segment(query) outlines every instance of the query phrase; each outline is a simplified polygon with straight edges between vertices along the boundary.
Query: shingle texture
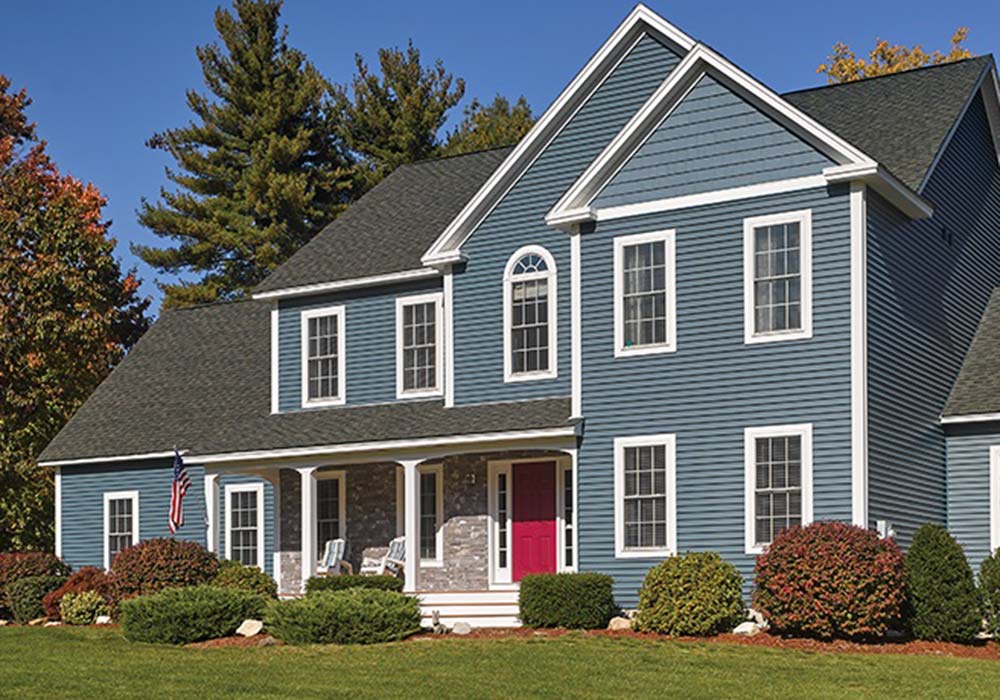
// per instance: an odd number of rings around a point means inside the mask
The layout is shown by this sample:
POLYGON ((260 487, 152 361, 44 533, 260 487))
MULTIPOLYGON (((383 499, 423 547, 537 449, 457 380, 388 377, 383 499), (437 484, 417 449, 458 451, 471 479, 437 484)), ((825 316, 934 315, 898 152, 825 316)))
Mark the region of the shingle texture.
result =
POLYGON ((569 425, 570 401, 562 398, 444 408, 441 401, 400 402, 393 404, 336 408, 270 415, 269 380, 269 305, 260 302, 246 301, 164 312, 120 366, 99 387, 39 457, 41 461, 94 458, 168 451, 174 446, 198 454, 258 450, 561 427, 569 425))
POLYGON ((914 191, 919 191, 925 176, 982 73, 994 62, 990 55, 982 57, 843 84, 787 93, 783 98, 880 163, 914 191))
POLYGON ((512 149, 502 148, 401 166, 325 228, 259 285, 255 291, 262 292, 355 278, 374 276, 422 268, 421 258, 512 149))
POLYGON ((966 357, 943 414, 947 417, 952 416, 1000 413, 1000 287, 994 291, 966 357))

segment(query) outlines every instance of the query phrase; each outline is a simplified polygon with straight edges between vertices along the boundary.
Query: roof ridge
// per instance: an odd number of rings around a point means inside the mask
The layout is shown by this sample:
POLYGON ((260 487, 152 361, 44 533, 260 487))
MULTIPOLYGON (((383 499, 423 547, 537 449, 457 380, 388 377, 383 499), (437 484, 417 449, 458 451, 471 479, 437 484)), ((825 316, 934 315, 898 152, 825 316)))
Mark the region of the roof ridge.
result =
POLYGON ((214 302, 206 302, 179 307, 170 307, 161 309, 160 317, 168 312, 196 310, 213 307, 230 306, 242 303, 255 302, 258 301, 249 296, 230 299, 213 301, 214 302))
POLYGON ((432 156, 401 164, 400 168, 460 158, 468 156, 479 155, 495 151, 513 148, 517 142, 505 145, 490 147, 462 153, 446 154, 436 156, 432 156))
POLYGON ((824 90, 849 86, 870 82, 885 78, 891 78, 928 70, 946 68, 986 59, 993 61, 992 52, 981 55, 937 64, 930 64, 896 72, 862 78, 857 80, 797 89, 781 93, 781 97, 808 92, 824 90))

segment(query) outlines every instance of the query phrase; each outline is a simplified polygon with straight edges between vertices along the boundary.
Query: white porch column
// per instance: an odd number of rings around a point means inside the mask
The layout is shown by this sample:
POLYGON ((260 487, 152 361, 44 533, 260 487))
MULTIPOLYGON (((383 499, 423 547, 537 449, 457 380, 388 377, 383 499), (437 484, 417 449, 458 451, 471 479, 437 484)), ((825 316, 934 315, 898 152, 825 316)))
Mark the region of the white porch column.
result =
POLYGON ((219 474, 205 474, 204 479, 204 492, 206 515, 206 543, 208 551, 219 556, 219 474))
POLYGON ((418 468, 419 460, 404 460, 400 462, 404 473, 404 534, 406 547, 404 571, 404 591, 411 592, 418 590, 419 554, 419 475, 418 468))
POLYGON ((301 479, 301 565, 302 589, 304 593, 306 583, 315 571, 316 558, 315 527, 316 490, 315 467, 298 468, 301 479))

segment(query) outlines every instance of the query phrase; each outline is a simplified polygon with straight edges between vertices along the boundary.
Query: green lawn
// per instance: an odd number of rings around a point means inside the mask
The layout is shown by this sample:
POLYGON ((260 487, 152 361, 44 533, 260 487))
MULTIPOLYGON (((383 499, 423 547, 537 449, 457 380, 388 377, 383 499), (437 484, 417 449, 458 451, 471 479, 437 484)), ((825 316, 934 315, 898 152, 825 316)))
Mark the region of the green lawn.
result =
POLYGON ((0 696, 16 698, 184 698, 200 700, 223 697, 316 697, 321 696, 471 698, 500 697, 681 697, 685 698, 772 697, 840 698, 845 697, 997 697, 1000 690, 1000 662, 933 657, 812 653, 715 644, 586 637, 577 633, 557 638, 484 640, 447 639, 364 647, 272 647, 198 650, 126 643, 117 630, 0 628, 0 696))

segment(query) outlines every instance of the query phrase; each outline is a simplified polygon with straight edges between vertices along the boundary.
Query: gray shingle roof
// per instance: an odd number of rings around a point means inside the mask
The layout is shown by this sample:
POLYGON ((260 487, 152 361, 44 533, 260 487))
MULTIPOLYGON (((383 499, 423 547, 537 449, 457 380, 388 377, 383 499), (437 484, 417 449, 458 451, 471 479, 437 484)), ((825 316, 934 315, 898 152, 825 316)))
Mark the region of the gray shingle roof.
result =
POLYGON ((971 344, 963 365, 943 413, 944 417, 967 415, 1000 413, 1000 288, 996 288, 981 320, 978 330, 971 344))
POLYGON ((421 258, 512 149, 501 148, 469 154, 426 161, 401 166, 326 227, 260 284, 255 291, 262 292, 361 277, 375 276, 422 268, 421 258))
POLYGON ((169 451, 175 445, 196 454, 259 450, 561 427, 569 425, 570 401, 563 398, 445 408, 439 400, 337 408, 270 415, 269 380, 269 306, 263 302, 244 301, 165 311, 119 367, 99 387, 39 457, 41 461, 93 458, 169 451))
POLYGON ((919 191, 925 176, 981 74, 993 64, 993 57, 988 55, 962 61, 923 68, 855 82, 786 93, 783 98, 879 162, 914 191, 919 191))

